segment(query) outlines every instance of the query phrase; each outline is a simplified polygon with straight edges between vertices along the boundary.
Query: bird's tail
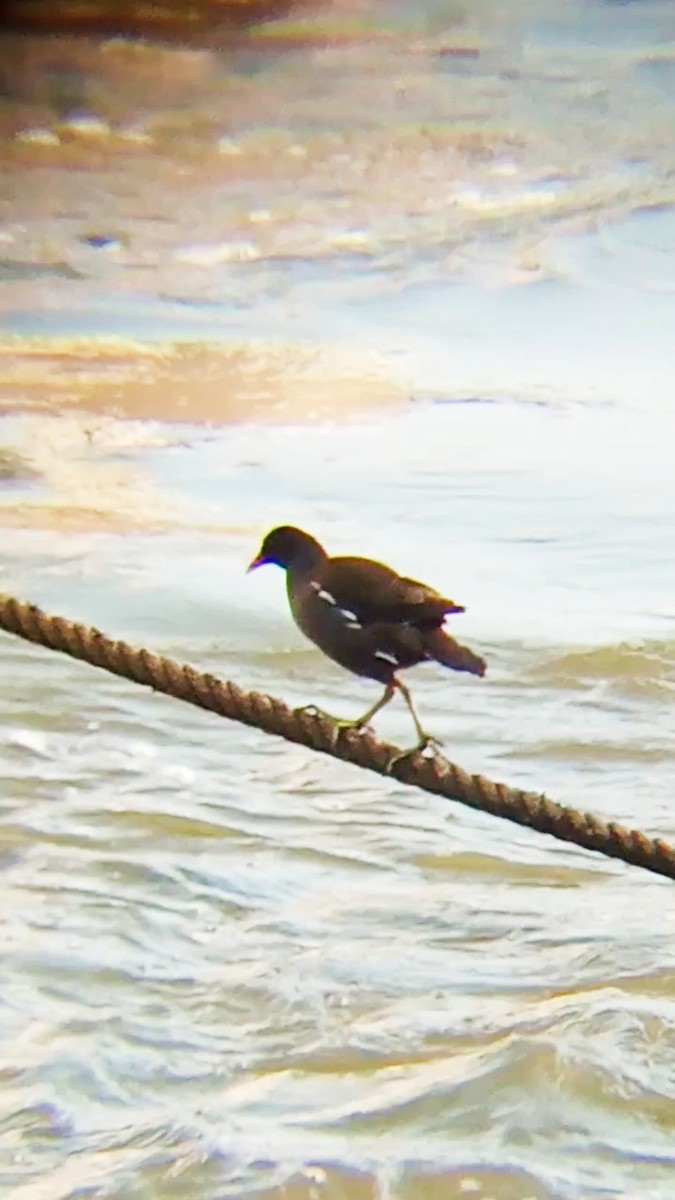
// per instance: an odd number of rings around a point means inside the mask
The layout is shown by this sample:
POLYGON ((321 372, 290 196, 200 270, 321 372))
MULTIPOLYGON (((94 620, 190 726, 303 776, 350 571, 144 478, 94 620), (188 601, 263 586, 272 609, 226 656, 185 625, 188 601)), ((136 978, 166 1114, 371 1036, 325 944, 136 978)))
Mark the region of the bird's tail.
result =
POLYGON ((429 631, 425 634, 424 641, 425 648, 430 657, 440 664, 459 671, 466 672, 482 677, 486 673, 487 666, 486 661, 468 648, 455 640, 439 627, 429 631))

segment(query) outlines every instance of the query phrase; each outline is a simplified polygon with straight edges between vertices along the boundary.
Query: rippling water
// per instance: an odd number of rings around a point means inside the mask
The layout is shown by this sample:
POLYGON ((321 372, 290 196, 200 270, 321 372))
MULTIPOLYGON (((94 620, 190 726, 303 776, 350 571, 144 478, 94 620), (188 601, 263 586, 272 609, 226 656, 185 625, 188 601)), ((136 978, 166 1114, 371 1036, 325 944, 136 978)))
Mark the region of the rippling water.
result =
MULTIPOLYGON (((511 5, 448 11, 439 5, 334 15, 302 32, 288 26, 221 53, 103 45, 21 43, 6 41, 0 184, 0 589, 263 690, 349 716, 367 706, 374 692, 322 658, 289 622, 280 572, 243 573, 263 531, 282 520, 307 525, 334 551, 373 554, 446 590, 468 608, 453 628, 490 661, 483 682, 424 667, 408 676, 424 719, 460 765, 675 840, 673 797, 675 668, 673 411, 675 18, 670 4, 511 5)), ((9 1199, 264 1200, 577 1200, 591 1196, 671 1200, 675 1176, 675 939, 667 882, 225 723, 5 636, 0 641, 0 944, 0 1180, 9 1199)), ((392 703, 376 727, 405 745, 411 734, 405 709, 392 703)))

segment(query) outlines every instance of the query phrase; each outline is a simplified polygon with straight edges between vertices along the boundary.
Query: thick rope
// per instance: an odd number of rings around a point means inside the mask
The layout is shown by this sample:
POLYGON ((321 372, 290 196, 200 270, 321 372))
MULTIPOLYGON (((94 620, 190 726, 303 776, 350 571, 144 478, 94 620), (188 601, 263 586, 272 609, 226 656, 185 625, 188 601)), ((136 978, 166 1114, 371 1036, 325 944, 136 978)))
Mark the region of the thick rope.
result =
POLYGON ((541 795, 512 788, 466 772, 441 757, 428 758, 418 752, 396 760, 401 749, 378 740, 371 732, 341 731, 337 722, 319 711, 293 710, 276 698, 255 692, 246 692, 233 683, 108 637, 93 628, 48 614, 36 606, 0 594, 0 628, 31 642, 62 652, 107 671, 218 714, 383 775, 390 770, 397 780, 577 845, 675 880, 675 848, 662 840, 650 838, 643 833, 558 804, 541 795))

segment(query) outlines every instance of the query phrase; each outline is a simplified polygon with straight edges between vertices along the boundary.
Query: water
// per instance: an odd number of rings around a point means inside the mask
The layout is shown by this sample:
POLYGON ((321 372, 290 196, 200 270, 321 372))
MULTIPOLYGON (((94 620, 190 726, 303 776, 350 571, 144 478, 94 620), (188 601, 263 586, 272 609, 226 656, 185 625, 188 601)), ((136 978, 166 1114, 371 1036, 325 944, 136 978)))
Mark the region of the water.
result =
MULTIPOLYGON (((388 10, 331 14, 308 35, 261 39, 225 53, 39 43, 8 47, 0 125, 0 399, 0 589, 256 688, 351 716, 372 702, 374 690, 325 661, 289 622, 280 572, 243 573, 264 531, 281 520, 306 525, 333 551, 372 554, 434 584, 468 607, 452 629, 490 662, 485 681, 424 668, 407 676, 424 720, 462 766, 672 839, 674 645, 672 341, 674 298, 673 9, 666 4, 511 5, 452 12, 438 5, 388 10)), ((0 1180, 9 1199, 412 1200, 620 1197, 670 1200, 675 1174, 675 961, 669 883, 216 719, 5 636, 1 640, 0 1180)), ((403 705, 393 704, 376 719, 381 734, 407 745, 412 731, 403 705)))

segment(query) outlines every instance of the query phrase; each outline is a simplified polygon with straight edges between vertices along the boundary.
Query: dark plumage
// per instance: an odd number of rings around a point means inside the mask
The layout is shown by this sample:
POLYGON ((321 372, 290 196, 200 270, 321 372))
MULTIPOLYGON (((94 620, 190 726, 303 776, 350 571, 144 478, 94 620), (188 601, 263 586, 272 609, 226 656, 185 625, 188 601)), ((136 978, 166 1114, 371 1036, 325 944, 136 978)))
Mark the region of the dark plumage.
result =
POLYGON ((287 591, 292 614, 301 631, 332 659, 353 673, 385 684, 385 693, 362 717, 342 724, 359 727, 365 724, 400 690, 413 716, 420 747, 433 741, 421 728, 407 687, 396 677, 398 671, 431 660, 451 668, 482 676, 487 668, 484 660, 449 636, 442 627, 446 615, 464 612, 464 608, 418 581, 402 577, 384 564, 362 557, 330 557, 312 536, 292 526, 282 526, 269 532, 249 570, 272 562, 286 570, 287 591))

